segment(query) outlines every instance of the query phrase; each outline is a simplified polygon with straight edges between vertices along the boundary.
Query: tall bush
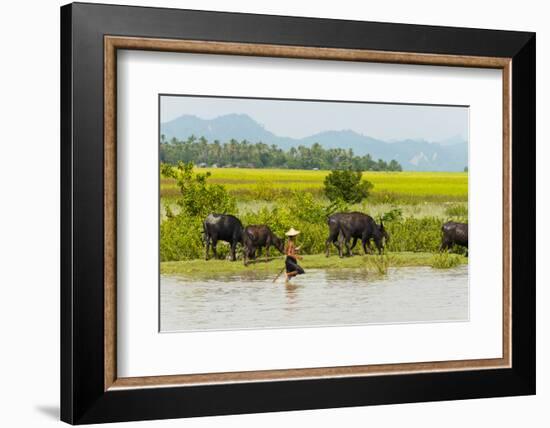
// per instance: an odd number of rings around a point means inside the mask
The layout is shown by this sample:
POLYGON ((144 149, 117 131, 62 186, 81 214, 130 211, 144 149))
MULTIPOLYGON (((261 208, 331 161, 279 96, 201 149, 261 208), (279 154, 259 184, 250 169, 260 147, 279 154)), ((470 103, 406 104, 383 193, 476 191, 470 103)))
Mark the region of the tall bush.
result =
MULTIPOLYGON (((203 257, 203 242, 202 235, 204 218, 211 213, 227 213, 236 214, 236 204, 235 200, 222 185, 207 183, 211 173, 194 173, 193 162, 185 163, 181 162, 175 167, 161 164, 161 174, 176 179, 177 184, 180 194, 176 202, 180 208, 178 214, 173 214, 171 210, 167 208, 167 219, 160 224, 160 255, 161 261, 167 261, 191 259, 203 257)), ((220 248, 220 253, 223 254, 223 248, 220 248)))
POLYGON ((348 203, 357 203, 368 197, 370 191, 373 187, 372 183, 366 180, 362 180, 362 171, 342 170, 334 170, 324 178, 324 186, 325 194, 330 201, 335 201, 340 199, 348 203))
POLYGON ((236 213, 236 203, 235 198, 231 196, 223 185, 208 183, 207 181, 211 174, 210 172, 202 173, 196 173, 192 162, 185 163, 180 161, 176 167, 162 166, 161 171, 165 176, 175 178, 180 194, 177 203, 181 209, 181 213, 194 217, 204 217, 211 213, 236 213))

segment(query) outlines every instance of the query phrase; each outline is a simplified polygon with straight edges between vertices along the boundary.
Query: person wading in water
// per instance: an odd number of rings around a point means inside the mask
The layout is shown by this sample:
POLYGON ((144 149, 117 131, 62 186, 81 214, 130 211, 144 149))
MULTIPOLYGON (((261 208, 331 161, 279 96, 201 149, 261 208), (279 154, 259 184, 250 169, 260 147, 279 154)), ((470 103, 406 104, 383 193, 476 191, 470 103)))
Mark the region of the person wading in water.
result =
POLYGON ((297 259, 302 259, 302 257, 297 254, 301 247, 297 247, 295 243, 295 238, 300 232, 292 228, 284 234, 288 237, 288 242, 285 249, 286 258, 285 262, 286 274, 286 278, 285 282, 288 283, 292 277, 300 274, 304 274, 305 272, 302 267, 298 266, 297 259))

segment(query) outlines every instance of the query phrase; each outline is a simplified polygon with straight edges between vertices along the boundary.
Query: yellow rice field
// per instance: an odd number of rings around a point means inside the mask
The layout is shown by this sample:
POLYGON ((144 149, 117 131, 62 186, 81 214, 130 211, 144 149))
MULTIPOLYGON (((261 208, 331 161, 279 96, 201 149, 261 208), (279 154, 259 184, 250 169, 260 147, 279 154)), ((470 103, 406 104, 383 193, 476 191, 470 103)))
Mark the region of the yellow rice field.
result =
MULTIPOLYGON (((455 173, 443 172, 363 172, 363 178, 373 183, 372 197, 382 202, 386 199, 396 199, 406 201, 467 201, 468 195, 468 173, 459 172, 455 173)), ((216 183, 225 185, 229 192, 238 197, 247 199, 260 197, 271 194, 276 195, 291 191, 306 191, 321 195, 323 190, 323 180, 330 171, 275 169, 216 168, 198 168, 197 172, 211 172, 210 183, 216 183)), ((168 178, 161 178, 161 197, 167 197, 176 196, 178 192, 175 181, 168 178)))

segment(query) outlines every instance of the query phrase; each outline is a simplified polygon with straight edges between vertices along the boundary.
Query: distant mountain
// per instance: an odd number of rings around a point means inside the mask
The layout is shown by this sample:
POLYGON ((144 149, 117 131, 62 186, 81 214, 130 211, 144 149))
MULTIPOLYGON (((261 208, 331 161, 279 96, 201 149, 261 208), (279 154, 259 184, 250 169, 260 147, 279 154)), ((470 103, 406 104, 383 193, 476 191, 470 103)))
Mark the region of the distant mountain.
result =
POLYGON ((360 155, 370 154, 374 160, 381 159, 388 161, 394 159, 400 163, 404 170, 415 171, 462 171, 468 163, 468 149, 466 141, 457 136, 437 143, 413 139, 395 141, 390 143, 357 133, 351 130, 337 130, 327 131, 299 139, 277 136, 245 114, 229 114, 209 120, 190 115, 184 115, 172 120, 161 124, 161 133, 169 140, 174 137, 180 140, 186 140, 189 136, 204 137, 210 142, 217 140, 223 143, 233 139, 240 141, 246 140, 252 143, 262 142, 270 145, 274 144, 285 150, 302 145, 308 147, 317 142, 325 148, 351 148, 355 154, 360 155))
POLYGON ((444 146, 448 146, 455 145, 461 143, 465 143, 466 140, 467 139, 460 135, 454 135, 454 136, 438 141, 438 143, 444 146))
MULTIPOLYGON (((161 132, 169 139, 173 137, 184 140, 194 134, 197 138, 204 137, 210 142, 217 140, 221 142, 228 142, 231 138, 239 141, 246 140, 253 142, 257 142, 261 141, 267 144, 278 144, 287 139, 279 137, 267 130, 247 115, 243 114, 229 114, 209 120, 202 119, 192 115, 183 115, 171 121, 167 122, 161 124, 161 132)), ((292 139, 288 139, 289 147, 293 144, 292 139)))

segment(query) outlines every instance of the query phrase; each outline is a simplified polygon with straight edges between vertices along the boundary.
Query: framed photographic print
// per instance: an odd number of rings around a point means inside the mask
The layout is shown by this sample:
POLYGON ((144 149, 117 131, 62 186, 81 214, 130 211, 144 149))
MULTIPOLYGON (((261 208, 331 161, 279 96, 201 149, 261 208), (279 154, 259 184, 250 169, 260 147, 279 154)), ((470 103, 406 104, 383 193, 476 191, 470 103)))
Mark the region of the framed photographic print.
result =
POLYGON ((531 33, 75 3, 61 8, 62 191, 61 396, 62 420, 74 424, 535 394, 535 35, 531 33))

